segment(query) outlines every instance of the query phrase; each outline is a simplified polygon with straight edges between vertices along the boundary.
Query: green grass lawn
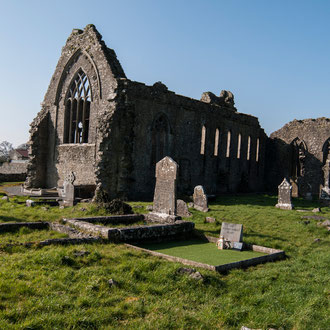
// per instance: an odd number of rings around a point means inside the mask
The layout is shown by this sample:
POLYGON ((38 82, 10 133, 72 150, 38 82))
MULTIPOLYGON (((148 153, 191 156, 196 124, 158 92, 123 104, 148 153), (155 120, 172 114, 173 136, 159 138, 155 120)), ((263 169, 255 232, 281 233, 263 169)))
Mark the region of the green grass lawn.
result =
POLYGON ((196 239, 194 240, 180 241, 149 244, 139 244, 140 247, 165 254, 190 260, 215 266, 224 264, 248 259, 265 255, 264 253, 249 251, 221 250, 217 249, 216 244, 214 243, 205 242, 201 240, 196 239))
POLYGON ((34 230, 24 227, 18 230, 18 231, 6 233, 0 233, 0 246, 8 243, 13 244, 31 242, 39 242, 43 240, 59 238, 64 238, 68 237, 68 235, 45 229, 43 230, 34 230))
MULTIPOLYGON (((189 220, 195 222, 197 230, 218 237, 222 221, 243 224, 243 238, 245 242, 285 250, 288 259, 263 264, 243 270, 237 269, 223 275, 204 269, 198 269, 205 278, 204 282, 198 282, 185 275, 179 274, 177 270, 182 264, 170 262, 127 247, 123 245, 106 244, 78 245, 74 246, 20 247, 0 252, 0 329, 215 329, 239 329, 244 326, 255 329, 279 328, 288 329, 329 329, 330 267, 329 234, 325 228, 318 226, 315 219, 306 224, 301 216, 314 214, 310 211, 319 205, 317 201, 292 200, 296 207, 310 210, 305 213, 275 209, 277 198, 273 196, 256 195, 222 196, 210 204, 210 213, 205 213, 190 209, 193 215, 189 220), (214 216, 219 223, 204 223, 205 216, 214 216), (78 250, 85 250, 90 253, 78 258, 74 253, 78 250), (118 286, 110 287, 107 281, 112 278, 118 282, 118 286)), ((54 207, 44 210, 40 207, 30 208, 16 204, 14 197, 10 203, 0 201, 0 221, 52 221, 67 217, 80 217, 92 215, 105 215, 104 210, 97 209, 94 205, 86 204, 64 209, 54 207)), ((148 203, 133 202, 132 206, 144 206, 133 210, 143 213, 148 203)), ((330 218, 330 208, 323 208, 322 216, 330 218)))

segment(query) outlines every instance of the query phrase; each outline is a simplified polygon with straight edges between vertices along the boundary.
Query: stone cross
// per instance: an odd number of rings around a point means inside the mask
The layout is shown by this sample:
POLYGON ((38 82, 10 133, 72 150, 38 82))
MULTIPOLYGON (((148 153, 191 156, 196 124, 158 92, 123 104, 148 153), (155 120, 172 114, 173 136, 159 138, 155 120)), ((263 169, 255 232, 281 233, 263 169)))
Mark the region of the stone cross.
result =
POLYGON ((208 200, 206 194, 205 194, 203 186, 199 185, 194 188, 193 200, 194 204, 194 208, 200 211, 204 212, 208 212, 208 200))
POLYGON ((285 177, 282 182, 278 187, 278 203, 275 207, 282 209, 291 210, 293 209, 293 205, 291 201, 292 187, 285 177))
POLYGON ((178 171, 178 166, 176 162, 171 158, 167 156, 161 160, 156 164, 156 183, 154 195, 153 208, 153 212, 149 214, 147 218, 151 221, 162 222, 173 222, 181 218, 177 216, 176 209, 177 211, 176 192, 176 187, 178 171))

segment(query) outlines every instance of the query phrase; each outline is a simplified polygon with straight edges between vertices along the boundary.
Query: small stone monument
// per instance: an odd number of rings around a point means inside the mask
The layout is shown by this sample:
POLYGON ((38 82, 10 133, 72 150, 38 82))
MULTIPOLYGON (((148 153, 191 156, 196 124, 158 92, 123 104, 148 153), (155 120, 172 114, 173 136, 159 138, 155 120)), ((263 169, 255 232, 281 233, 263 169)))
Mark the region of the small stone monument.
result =
POLYGON ((63 188, 60 193, 61 196, 63 200, 63 206, 74 206, 75 194, 74 186, 75 176, 73 172, 70 172, 65 178, 63 186, 63 188))
POLYGON ((177 216, 176 185, 178 166, 176 162, 171 158, 167 156, 161 160, 156 164, 156 183, 154 195, 153 207, 153 211, 147 215, 148 220, 157 222, 166 223, 172 223, 176 221, 181 219, 181 217, 177 216))
POLYGON ((204 191, 204 190, 203 186, 199 185, 194 188, 193 200, 194 202, 194 208, 198 210, 203 212, 207 212, 209 211, 208 206, 208 199, 204 191))
POLYGON ((177 202, 177 214, 182 217, 191 217, 192 214, 189 212, 187 204, 182 200, 178 199, 177 202))
POLYGON ((278 187, 278 204, 274 207, 282 209, 291 210, 293 209, 293 205, 291 201, 292 187, 285 177, 282 182, 278 187))
POLYGON ((243 246, 243 225, 241 224, 235 224, 231 223, 223 222, 221 227, 220 238, 219 242, 222 238, 223 242, 223 248, 230 248, 240 250, 242 250, 243 246))

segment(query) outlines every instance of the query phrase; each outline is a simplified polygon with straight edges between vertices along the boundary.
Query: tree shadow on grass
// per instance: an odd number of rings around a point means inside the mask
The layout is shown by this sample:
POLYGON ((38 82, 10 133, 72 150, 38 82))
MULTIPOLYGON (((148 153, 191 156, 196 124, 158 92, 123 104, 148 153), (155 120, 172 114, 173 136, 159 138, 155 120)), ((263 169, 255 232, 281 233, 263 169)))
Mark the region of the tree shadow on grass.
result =
MULTIPOLYGON (((217 206, 222 205, 228 206, 235 205, 248 205, 271 206, 275 206, 277 203, 277 195, 255 194, 229 194, 231 195, 225 194, 227 195, 221 195, 217 197, 215 201, 209 202, 211 210, 213 205, 217 206)), ((319 200, 308 201, 301 198, 293 198, 292 200, 293 204, 297 207, 315 207, 313 208, 319 207, 319 200)))
MULTIPOLYGON (((10 222, 27 222, 27 220, 25 219, 7 216, 0 216, 0 225, 1 223, 10 222)), ((30 220, 29 222, 31 222, 30 220)))

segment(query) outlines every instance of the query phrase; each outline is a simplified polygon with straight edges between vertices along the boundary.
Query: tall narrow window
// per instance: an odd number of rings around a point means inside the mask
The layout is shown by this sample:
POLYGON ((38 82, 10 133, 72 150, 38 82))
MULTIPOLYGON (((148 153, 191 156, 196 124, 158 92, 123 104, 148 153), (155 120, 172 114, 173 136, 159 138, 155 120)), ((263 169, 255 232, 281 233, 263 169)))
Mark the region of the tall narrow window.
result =
POLYGON ((247 160, 250 160, 251 143, 251 138, 252 137, 248 136, 247 152, 247 160))
POLYGON ((226 153, 226 157, 228 158, 230 157, 230 153, 231 137, 231 131, 228 131, 227 136, 227 144, 226 153))
POLYGON ((205 142, 206 132, 206 128, 203 124, 201 138, 201 145, 200 154, 204 155, 205 153, 205 142))
POLYGON ((90 114, 90 107, 91 99, 89 82, 87 77, 85 73, 80 69, 75 76, 73 81, 70 86, 65 103, 66 110, 65 111, 65 120, 64 139, 64 143, 88 143, 89 124, 90 114))
POLYGON ((241 153, 241 134, 239 133, 238 137, 238 141, 237 154, 237 158, 240 159, 241 153))
POLYGON ((259 138, 257 138, 256 153, 256 162, 260 161, 259 160, 259 147, 260 149, 259 142, 259 138))
POLYGON ((220 129, 216 128, 215 135, 214 153, 214 156, 218 156, 218 152, 219 140, 219 130, 220 129))

